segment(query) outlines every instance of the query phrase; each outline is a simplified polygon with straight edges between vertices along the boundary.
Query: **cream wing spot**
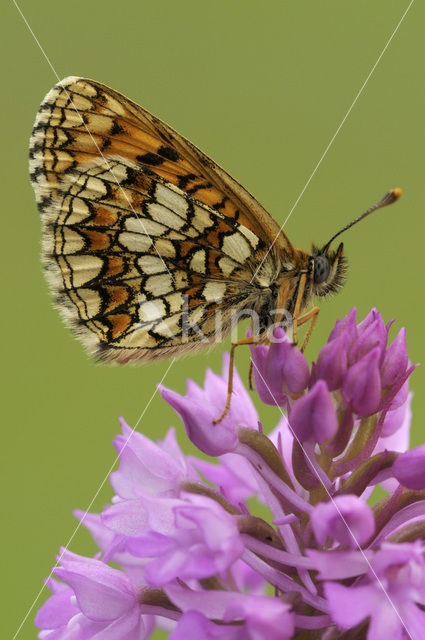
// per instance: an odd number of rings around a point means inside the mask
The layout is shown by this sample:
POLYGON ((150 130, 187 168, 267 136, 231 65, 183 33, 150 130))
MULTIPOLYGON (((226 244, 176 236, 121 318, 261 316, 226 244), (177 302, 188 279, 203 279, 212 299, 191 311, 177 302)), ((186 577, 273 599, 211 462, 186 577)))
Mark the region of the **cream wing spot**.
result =
POLYGON ((71 256, 67 258, 71 271, 72 281, 73 286, 77 288, 82 286, 99 275, 103 265, 103 261, 101 258, 91 255, 87 255, 85 256, 71 256))
POLYGON ((108 109, 116 114, 121 116, 125 115, 125 112, 121 103, 119 102, 114 98, 110 95, 105 95, 105 99, 104 106, 107 110, 108 109))
POLYGON ((73 194, 83 198, 92 199, 97 200, 106 197, 107 193, 107 187, 101 179, 91 176, 88 177, 88 179, 83 176, 76 180, 71 190, 73 194))
POLYGON ((189 226, 186 230, 185 228, 185 234, 190 238, 198 238, 200 234, 199 233, 193 226, 189 226))
POLYGON ((64 151, 58 150, 55 154, 56 158, 55 159, 55 172, 62 172, 66 171, 70 167, 71 167, 74 161, 72 155, 64 151))
POLYGON ((176 258, 176 251, 174 246, 172 242, 168 240, 162 239, 157 239, 155 242, 155 247, 159 254, 160 255, 165 258, 176 258))
POLYGON ((168 293, 173 290, 173 285, 170 273, 163 273, 165 274, 151 276, 147 279, 144 287, 146 291, 155 295, 156 296, 160 296, 168 293))
POLYGON ((144 301, 139 307, 139 318, 141 322, 149 322, 160 319, 164 318, 166 315, 166 309, 163 300, 144 301))
POLYGON ((52 117, 50 122, 52 126, 58 126, 64 128, 75 128, 83 126, 83 119, 81 115, 75 111, 75 109, 71 107, 69 108, 60 109, 55 107, 53 110, 52 117))
POLYGON ((176 289, 180 289, 184 288, 188 286, 188 277, 187 272, 182 270, 179 270, 174 273, 174 279, 175 287, 176 289))
POLYGON ((188 316, 187 322, 189 326, 193 326, 198 324, 199 323, 204 319, 205 307, 201 305, 189 313, 188 316))
POLYGON ((183 304, 183 296, 181 292, 174 292, 176 293, 169 294, 165 297, 170 309, 170 313, 175 313, 179 312, 182 308, 183 304))
POLYGON ((168 229, 164 225, 154 221, 155 220, 149 220, 145 218, 139 218, 138 222, 139 226, 139 234, 142 230, 144 234, 147 233, 151 236, 160 236, 168 229))
POLYGON ((222 300, 224 296, 226 289, 226 283, 217 281, 210 281, 204 286, 202 295, 207 302, 216 302, 222 300))
POLYGON ((89 114, 85 113, 85 123, 87 127, 90 131, 95 130, 97 134, 101 134, 108 135, 111 129, 111 118, 107 116, 100 114, 89 114))
POLYGON ((157 340, 148 333, 149 329, 152 328, 153 324, 137 328, 135 328, 122 339, 118 343, 119 346, 125 347, 133 349, 138 348, 154 348, 157 344, 157 340))
POLYGON ((83 81, 77 76, 69 76, 60 83, 62 87, 67 88, 69 92, 77 92, 90 97, 96 97, 97 93, 95 87, 88 83, 83 81))
POLYGON ((56 144, 61 145, 66 145, 68 142, 68 136, 61 130, 56 130, 55 134, 56 138, 56 144))
POLYGON ((58 102, 57 104, 60 106, 65 106, 69 101, 69 106, 78 110, 79 111, 90 111, 92 108, 92 103, 90 100, 79 94, 75 93, 72 94, 69 99, 66 93, 64 91, 63 96, 64 104, 62 105, 58 102))
MULTIPOLYGON (((105 178, 111 182, 115 183, 117 182, 120 184, 128 179, 128 173, 127 168, 124 164, 120 163, 116 163, 108 162, 105 167, 106 171, 105 172, 105 178)), ((109 126, 109 119, 108 124, 109 126)))
POLYGON ((191 259, 190 264, 190 268, 194 271, 201 273, 206 273, 206 253, 204 249, 200 249, 194 253, 191 259))
POLYGON ((138 264, 145 274, 149 275, 159 273, 166 271, 166 267, 163 261, 158 256, 152 255, 145 255, 138 259, 138 264))
POLYGON ((155 334, 157 334, 165 338, 172 338, 180 334, 181 330, 179 324, 180 317, 181 313, 172 317, 168 317, 154 327, 155 334))
MULTIPOLYGON (((60 278, 58 281, 59 283, 63 278, 63 283, 66 288, 72 288, 72 280, 71 282, 72 273, 67 261, 63 256, 58 256, 57 261, 61 273, 60 278)), ((54 263, 48 263, 48 268, 50 273, 54 272, 54 263)))
POLYGON ((80 223, 91 215, 90 209, 85 201, 81 199, 76 197, 67 196, 64 200, 61 205, 61 211, 64 222, 69 225, 76 224, 80 223))
POLYGON ((229 276, 234 270, 234 269, 239 265, 230 258, 226 256, 223 257, 218 260, 218 265, 220 270, 225 276, 229 276))
POLYGON ((180 240, 178 241, 184 240, 182 241, 186 240, 186 236, 176 231, 172 230, 167 234, 170 240, 180 240))
POLYGON ((68 95, 65 91, 61 91, 60 93, 59 91, 55 100, 55 105, 58 107, 65 108, 70 102, 70 95, 68 95))
POLYGON ((148 212, 152 219, 170 228, 175 230, 179 230, 186 224, 186 220, 177 215, 164 206, 160 204, 156 203, 151 203, 147 206, 148 212))
POLYGON ((247 239, 251 245, 253 249, 256 249, 259 242, 259 238, 250 230, 244 226, 240 224, 239 230, 247 239))
POLYGON ((166 230, 165 226, 155 221, 142 217, 129 217, 126 221, 125 226, 127 230, 136 233, 143 234, 147 234, 150 236, 159 236, 163 234, 166 230))
POLYGON ((101 308, 101 299, 99 293, 89 288, 79 288, 76 292, 72 291, 70 292, 70 296, 79 309, 81 317, 85 319, 89 319, 98 314, 101 308))
POLYGON ((155 197, 158 202, 177 214, 179 216, 184 219, 186 218, 187 214, 188 205, 184 197, 178 193, 172 187, 172 185, 168 186, 158 183, 155 190, 155 197))
POLYGON ((194 210, 194 214, 191 223, 201 234, 205 229, 214 225, 214 222, 211 217, 209 213, 204 209, 197 205, 195 205, 194 210))
POLYGON ((235 260, 240 263, 244 263, 248 259, 251 254, 251 249, 247 241, 241 233, 237 232, 225 236, 222 243, 223 251, 229 256, 235 260))
POLYGON ((73 230, 66 227, 64 227, 59 231, 57 231, 56 236, 56 253, 58 254, 63 253, 61 254, 67 255, 76 253, 84 248, 84 240, 82 236, 77 232, 73 230))
POLYGON ((139 253, 143 253, 147 251, 152 245, 152 239, 142 233, 122 232, 119 236, 119 243, 126 249, 132 252, 139 253))

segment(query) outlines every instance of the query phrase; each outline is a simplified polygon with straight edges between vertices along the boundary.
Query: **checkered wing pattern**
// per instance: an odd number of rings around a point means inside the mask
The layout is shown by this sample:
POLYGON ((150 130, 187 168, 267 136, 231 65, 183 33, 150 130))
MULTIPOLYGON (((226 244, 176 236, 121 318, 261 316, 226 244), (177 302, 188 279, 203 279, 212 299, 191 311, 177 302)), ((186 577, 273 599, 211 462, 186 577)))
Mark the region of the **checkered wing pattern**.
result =
POLYGON ((91 353, 103 359, 121 362, 177 355, 206 343, 199 336, 213 342, 219 329, 223 336, 231 329, 231 315, 257 304, 260 296, 276 279, 282 263, 294 259, 294 249, 275 221, 249 193, 197 148, 164 123, 120 94, 97 82, 71 76, 58 84, 46 95, 37 115, 30 146, 30 172, 44 226, 43 256, 49 282, 57 304, 65 319, 91 353), (277 241, 272 251, 266 252, 277 236, 277 241), (257 267, 266 255, 261 268, 256 274, 257 267))

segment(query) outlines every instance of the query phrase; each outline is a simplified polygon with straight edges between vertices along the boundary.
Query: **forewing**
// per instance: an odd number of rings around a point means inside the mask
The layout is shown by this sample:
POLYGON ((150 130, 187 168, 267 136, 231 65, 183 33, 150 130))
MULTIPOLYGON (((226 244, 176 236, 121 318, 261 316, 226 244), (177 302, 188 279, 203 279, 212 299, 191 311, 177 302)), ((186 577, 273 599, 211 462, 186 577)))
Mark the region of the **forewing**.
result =
POLYGON ((194 145, 163 122, 144 109, 117 92, 95 81, 70 76, 54 87, 46 97, 40 108, 37 125, 46 129, 42 142, 35 140, 35 149, 42 145, 51 151, 44 159, 44 169, 53 185, 57 176, 76 163, 83 163, 100 154, 123 157, 143 165, 210 207, 239 222, 252 231, 269 246, 278 234, 277 245, 281 251, 291 251, 292 247, 283 232, 279 232, 279 225, 252 195, 194 145))
MULTIPOLYGON (((217 332, 217 311, 221 312, 221 326, 229 330, 231 313, 247 305, 257 294, 251 280, 257 265, 267 251, 268 230, 256 216, 258 204, 235 182, 194 147, 164 124, 127 99, 97 83, 71 78, 56 86, 41 105, 31 141, 31 176, 45 227, 44 255, 50 282, 64 316, 91 351, 105 358, 119 361, 166 356, 200 344, 199 328, 206 340, 213 340, 217 332)), ((261 271, 273 280, 276 262, 271 253, 261 271)))

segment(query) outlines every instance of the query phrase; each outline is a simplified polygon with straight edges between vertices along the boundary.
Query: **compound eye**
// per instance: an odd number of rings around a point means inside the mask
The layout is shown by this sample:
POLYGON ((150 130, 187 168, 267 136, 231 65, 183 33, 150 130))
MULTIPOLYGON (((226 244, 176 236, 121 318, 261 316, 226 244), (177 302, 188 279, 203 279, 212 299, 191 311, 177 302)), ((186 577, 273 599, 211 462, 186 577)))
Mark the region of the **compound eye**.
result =
POLYGON ((314 258, 314 280, 315 284, 321 284, 327 280, 330 272, 330 266, 329 261, 327 257, 323 255, 319 255, 314 258))

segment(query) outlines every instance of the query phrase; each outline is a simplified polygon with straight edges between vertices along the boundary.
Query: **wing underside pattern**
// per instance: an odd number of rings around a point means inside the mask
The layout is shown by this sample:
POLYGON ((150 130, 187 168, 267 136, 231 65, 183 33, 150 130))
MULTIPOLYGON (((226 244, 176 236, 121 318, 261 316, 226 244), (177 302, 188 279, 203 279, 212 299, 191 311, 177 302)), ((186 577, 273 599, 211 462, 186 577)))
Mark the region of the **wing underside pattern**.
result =
MULTIPOLYGON (((64 317, 91 352, 105 359, 119 361, 163 357, 201 346, 199 329, 208 342, 216 337, 219 316, 219 329, 225 335, 231 327, 231 315, 259 299, 258 282, 250 282, 258 264, 267 251, 270 233, 276 231, 276 223, 246 191, 187 141, 163 123, 115 92, 91 81, 71 78, 52 89, 40 107, 31 140, 30 171, 44 225, 43 253, 49 282, 64 317), (265 226, 258 218, 268 216, 265 226)), ((275 252, 271 252, 262 266, 260 276, 264 282, 273 282, 279 270, 275 252)), ((292 259, 292 248, 288 241, 285 258, 292 259)))

